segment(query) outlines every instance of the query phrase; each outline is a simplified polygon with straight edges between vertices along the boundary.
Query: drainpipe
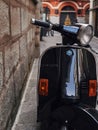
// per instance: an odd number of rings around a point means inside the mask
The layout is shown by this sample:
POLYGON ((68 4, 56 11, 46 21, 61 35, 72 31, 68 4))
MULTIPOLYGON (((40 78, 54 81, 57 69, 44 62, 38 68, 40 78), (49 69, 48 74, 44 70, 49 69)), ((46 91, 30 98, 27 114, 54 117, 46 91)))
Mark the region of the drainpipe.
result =
MULTIPOLYGON (((36 9, 35 13, 35 17, 36 19, 40 19, 41 15, 41 8, 42 4, 41 6, 41 0, 36 0, 37 2, 36 7, 35 11, 36 9)), ((40 41, 40 27, 38 26, 36 26, 35 35, 35 47, 39 47, 40 41)))
POLYGON ((90 7, 89 20, 89 24, 93 26, 94 23, 93 18, 93 9, 92 11, 93 7, 93 4, 94 0, 90 0, 90 7))

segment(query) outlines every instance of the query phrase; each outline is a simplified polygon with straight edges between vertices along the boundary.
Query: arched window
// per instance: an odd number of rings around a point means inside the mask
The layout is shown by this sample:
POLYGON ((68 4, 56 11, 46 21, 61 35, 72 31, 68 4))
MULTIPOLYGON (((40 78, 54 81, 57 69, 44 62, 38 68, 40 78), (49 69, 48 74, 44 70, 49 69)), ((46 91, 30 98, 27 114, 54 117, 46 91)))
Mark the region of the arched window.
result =
POLYGON ((50 9, 48 7, 44 7, 43 9, 43 13, 48 14, 50 14, 50 9))
POLYGON ((85 14, 89 15, 89 7, 85 12, 85 14))

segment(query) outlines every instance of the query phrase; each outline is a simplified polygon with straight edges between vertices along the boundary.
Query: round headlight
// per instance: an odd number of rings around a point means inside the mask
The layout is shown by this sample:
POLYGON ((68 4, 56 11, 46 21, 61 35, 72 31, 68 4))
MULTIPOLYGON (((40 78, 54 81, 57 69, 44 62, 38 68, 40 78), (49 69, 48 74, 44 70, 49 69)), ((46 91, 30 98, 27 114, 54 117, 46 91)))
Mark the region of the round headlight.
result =
POLYGON ((91 40, 93 36, 93 27, 91 25, 85 24, 76 24, 80 26, 80 30, 79 30, 77 38, 83 46, 89 45, 88 44, 91 40))

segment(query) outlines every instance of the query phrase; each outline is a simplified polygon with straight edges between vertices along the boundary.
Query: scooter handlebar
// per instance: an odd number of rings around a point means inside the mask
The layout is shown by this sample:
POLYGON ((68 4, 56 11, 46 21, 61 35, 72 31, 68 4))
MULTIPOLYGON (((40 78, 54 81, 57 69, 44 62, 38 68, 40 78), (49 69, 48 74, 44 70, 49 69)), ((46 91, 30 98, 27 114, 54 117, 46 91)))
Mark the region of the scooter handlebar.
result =
POLYGON ((79 27, 77 28, 73 26, 69 27, 70 26, 65 26, 58 24, 54 24, 47 22, 43 22, 43 21, 32 18, 31 21, 32 24, 44 27, 50 30, 51 30, 57 31, 63 34, 68 35, 68 33, 74 34, 78 34, 77 33, 79 29, 79 27))
POLYGON ((61 32, 61 30, 63 26, 62 26, 58 24, 54 24, 47 22, 43 22, 43 21, 32 18, 31 21, 32 24, 36 25, 47 28, 47 29, 56 31, 61 32))
POLYGON ((32 24, 44 27, 50 29, 52 28, 52 24, 47 22, 43 22, 43 21, 32 18, 31 21, 32 24))

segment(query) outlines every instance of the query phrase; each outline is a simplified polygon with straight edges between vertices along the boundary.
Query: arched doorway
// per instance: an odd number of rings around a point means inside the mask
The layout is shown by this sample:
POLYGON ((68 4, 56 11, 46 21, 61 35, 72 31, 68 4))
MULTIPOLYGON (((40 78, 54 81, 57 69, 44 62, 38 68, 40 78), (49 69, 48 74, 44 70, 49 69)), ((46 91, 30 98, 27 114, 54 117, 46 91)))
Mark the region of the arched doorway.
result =
MULTIPOLYGON (((44 6, 43 8, 42 19, 45 23, 46 21, 49 22, 50 20, 50 8, 48 6, 44 6)), ((40 32, 41 30, 40 35, 40 40, 42 40, 42 37, 45 36, 46 36, 47 30, 45 28, 41 27, 41 28, 40 32)))
POLYGON ((50 18, 49 19, 50 15, 50 9, 47 7, 43 7, 43 13, 45 16, 45 21, 49 20, 50 18))
POLYGON ((60 24, 67 25, 72 25, 77 22, 76 13, 75 9, 73 8, 75 7, 70 6, 66 5, 68 6, 64 6, 61 10, 60 15, 60 24))

